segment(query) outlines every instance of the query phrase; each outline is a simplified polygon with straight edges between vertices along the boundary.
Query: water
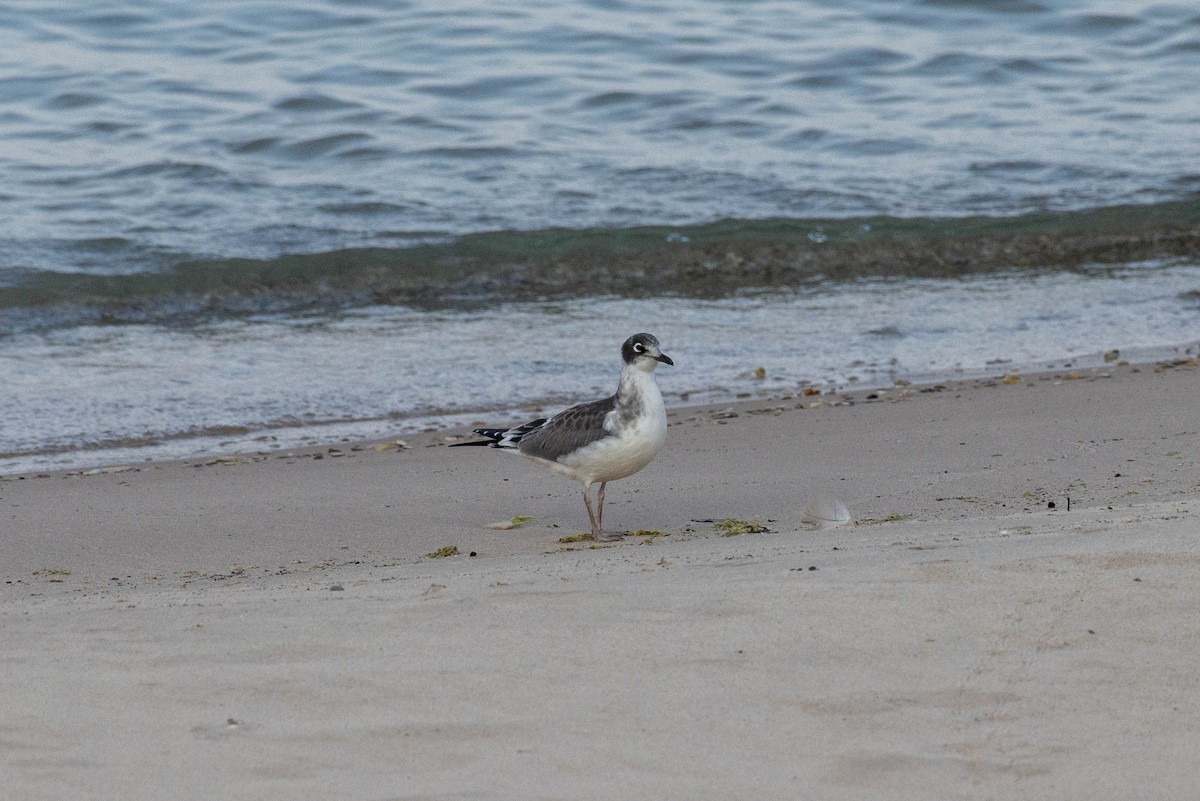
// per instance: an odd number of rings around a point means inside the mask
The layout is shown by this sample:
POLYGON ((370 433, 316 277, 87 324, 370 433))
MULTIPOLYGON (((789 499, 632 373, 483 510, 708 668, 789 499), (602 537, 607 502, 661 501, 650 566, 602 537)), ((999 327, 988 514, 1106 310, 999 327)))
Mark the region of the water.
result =
POLYGON ((378 435, 552 405, 610 389, 615 344, 635 330, 652 329, 683 358, 665 383, 676 399, 712 399, 763 388, 740 374, 765 365, 771 386, 875 380, 981 369, 999 358, 1029 365, 1121 347, 1168 350, 1197 342, 1200 163, 1200 12, 1190 5, 1011 0, 522 3, 519 7, 472 2, 80 3, 32 1, 0 10, 0 471, 284 445, 326 436, 378 435))
POLYGON ((0 400, 0 418, 10 422, 0 443, 0 471, 84 467, 103 462, 281 449, 320 442, 381 437, 469 422, 521 422, 577 400, 613 392, 622 338, 648 325, 660 333, 677 366, 659 373, 669 404, 711 402, 741 396, 780 397, 804 387, 889 386, 897 380, 926 380, 1064 365, 1101 365, 1102 354, 1119 347, 1128 358, 1168 355, 1184 335, 1200 342, 1200 265, 1152 263, 1113 270, 946 279, 869 280, 786 291, 744 292, 720 300, 589 298, 533 304, 503 304, 469 313, 377 305, 333 314, 265 316, 170 327, 157 325, 79 326, 13 336, 0 347, 0 374, 7 376, 7 396, 0 400))
POLYGON ((363 245, 391 246, 477 230, 685 223, 729 217, 998 213, 1180 198, 1200 189, 1200 100, 1193 87, 1200 64, 1200 12, 1193 6, 1078 1, 972 0, 925 2, 533 2, 335 2, 87 3, 34 1, 0 10, 0 119, 5 141, 0 167, 6 269, 141 271, 201 257, 261 257, 363 245))

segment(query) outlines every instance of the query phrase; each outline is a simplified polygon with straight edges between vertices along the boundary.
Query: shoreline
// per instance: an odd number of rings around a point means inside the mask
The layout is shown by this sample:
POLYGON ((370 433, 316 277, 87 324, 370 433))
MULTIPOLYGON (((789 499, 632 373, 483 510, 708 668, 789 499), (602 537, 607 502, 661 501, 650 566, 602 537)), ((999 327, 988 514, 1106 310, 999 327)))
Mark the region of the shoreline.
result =
MULTIPOLYGON (((526 404, 522 407, 480 412, 454 412, 450 417, 478 416, 473 422, 438 426, 427 424, 426 418, 396 419, 396 431, 386 436, 359 436, 334 433, 321 437, 322 429, 342 426, 379 425, 384 419, 340 421, 317 425, 307 424, 220 431, 202 435, 186 434, 163 437, 163 441, 196 441, 256 435, 259 440, 274 431, 286 429, 309 432, 304 441, 289 445, 272 445, 269 449, 244 447, 246 443, 227 442, 207 451, 184 455, 148 456, 141 458, 104 458, 94 461, 81 458, 80 465, 30 466, 17 469, 0 467, 0 482, 52 477, 74 477, 116 472, 136 472, 175 463, 222 462, 232 459, 288 458, 325 451, 355 452, 394 442, 467 431, 473 426, 501 424, 506 417, 515 425, 525 419, 552 414, 576 401, 565 400, 558 404, 526 404)), ((715 391, 696 393, 688 392, 677 398, 664 391, 670 412, 679 414, 700 413, 707 409, 771 402, 785 403, 816 391, 816 403, 835 396, 845 403, 872 393, 902 392, 928 386, 994 381, 1011 374, 1037 380, 1077 373, 1123 367, 1155 369, 1200 360, 1193 342, 1167 346, 1115 350, 1108 354, 1082 354, 1064 360, 1061 369, 1046 365, 1047 360, 1022 365, 1001 361, 982 367, 942 374, 922 374, 885 382, 860 381, 856 376, 838 386, 829 387, 820 382, 791 389, 757 387, 752 383, 740 390, 724 390, 723 397, 715 391), (704 398, 693 403, 688 396, 701 394, 704 398), (1129 351, 1131 359, 1113 357, 1129 351)), ((126 451, 115 443, 73 450, 10 454, 8 458, 53 455, 64 456, 126 451)), ((160 443, 156 441, 149 443, 151 451, 160 443)))
MULTIPOLYGON (((1037 428, 1045 421, 1016 419, 1014 408, 1045 414, 1043 395, 1054 402, 1056 429, 1019 442, 1026 450, 1043 451, 1060 437, 1085 432, 1092 418, 1078 419, 1066 398, 1076 398, 1084 410, 1101 393, 1109 404, 1124 403, 1125 390, 1140 395, 1151 380, 1169 387, 1200 382, 1200 359, 1188 357, 1148 364, 1114 363, 1106 366, 826 393, 811 391, 668 409, 669 433, 666 449, 642 474, 614 484, 609 498, 613 508, 632 507, 620 524, 626 529, 648 528, 685 536, 694 519, 763 518, 777 530, 801 530, 799 514, 810 498, 832 498, 847 504, 852 521, 886 519, 928 521, 962 518, 969 512, 1001 514, 1030 509, 1030 499, 1066 504, 1074 486, 1073 509, 1120 502, 1124 460, 1114 456, 1105 476, 1093 466, 1074 479, 1056 464, 1119 445, 1127 436, 1106 436, 1072 443, 1069 453, 1015 456, 989 418, 1000 413, 1010 425, 1037 428), (1012 488, 985 498, 925 479, 928 497, 898 474, 907 459, 933 448, 954 461, 964 447, 978 462, 972 470, 1004 482, 1012 488), (743 502, 723 474, 727 466, 731 475, 762 475, 755 494, 743 502), (768 464, 788 465, 797 474, 795 494, 778 474, 747 454, 748 443, 768 464), (714 500, 689 517, 678 494, 691 489, 714 500), (881 416, 903 420, 901 430, 884 432, 882 443, 872 434, 881 416), (935 409, 962 432, 957 439, 925 417, 935 409), (659 497, 664 483, 672 487, 661 515, 639 496, 659 497), (814 470, 803 462, 816 453, 826 468, 814 470), (960 419, 973 408, 982 411, 985 421, 960 419), (780 443, 800 435, 794 451, 780 443), (981 451, 970 440, 992 442, 981 451)), ((283 515, 307 543, 319 543, 320 523, 332 523, 335 514, 363 514, 356 501, 369 505, 373 545, 416 532, 419 546, 398 548, 393 559, 416 559, 451 542, 460 525, 470 533, 462 550, 481 552, 480 538, 496 534, 485 526, 518 515, 535 518, 517 532, 538 531, 545 545, 586 529, 577 486, 507 453, 446 450, 445 445, 473 435, 464 427, 378 440, 330 443, 278 452, 254 452, 0 476, 0 502, 10 500, 11 511, 0 527, 16 537, 0 578, 22 580, 21 572, 54 568, 50 554, 69 555, 72 545, 88 553, 98 531, 115 542, 130 534, 152 540, 154 525, 183 526, 189 537, 203 538, 206 520, 232 529, 254 516, 287 511, 284 497, 318 516, 283 515), (29 561, 38 541, 50 549, 42 564, 29 561), (280 489, 279 510, 267 509, 271 488, 280 489), (437 512, 446 504, 463 507, 441 522, 437 512), (191 520, 172 520, 174 508, 190 509, 191 520), (306 492, 320 496, 328 507, 318 511, 306 492), (144 522, 145 504, 158 515, 144 522), (400 515, 419 512, 411 524, 400 515), (419 499, 423 509, 405 505, 419 499)), ((1157 466, 1177 470, 1191 460, 1186 441, 1156 455, 1157 466)), ((1191 429, 1185 392, 1171 411, 1185 440, 1191 429)), ((1161 481, 1123 490, 1139 500, 1159 501, 1161 481)), ((1133 412, 1113 408, 1114 428, 1129 431, 1133 412)), ((265 529, 287 537, 287 524, 265 521, 265 529)), ((170 561, 170 551, 155 543, 149 550, 170 561)), ((325 560, 339 555, 321 548, 325 560)), ((952 482, 970 486, 970 476, 952 482)), ((197 549, 214 556, 220 549, 197 549)))
POLYGON ((1200 427, 1194 422, 1200 372, 1193 359, 1170 365, 1130 365, 849 393, 838 406, 830 395, 672 410, 667 447, 645 471, 610 486, 605 516, 615 528, 656 530, 611 545, 561 541, 587 529, 577 486, 506 453, 444 447, 451 431, 410 437, 406 449, 297 453, 288 458, 169 462, 134 471, 0 482, 0 622, 7 640, 0 694, 10 699, 0 757, 12 791, 24 798, 160 798, 175 792, 282 799, 349 791, 363 797, 495 798, 608 796, 894 798, 898 787, 913 797, 1066 797, 1194 794, 1197 699, 1197 521, 1200 517, 1200 427), (844 501, 853 519, 847 525, 812 530, 799 517, 807 501, 820 495, 844 501), (709 521, 757 518, 770 532, 725 537, 709 521), (535 518, 506 532, 486 527, 517 514, 535 518))

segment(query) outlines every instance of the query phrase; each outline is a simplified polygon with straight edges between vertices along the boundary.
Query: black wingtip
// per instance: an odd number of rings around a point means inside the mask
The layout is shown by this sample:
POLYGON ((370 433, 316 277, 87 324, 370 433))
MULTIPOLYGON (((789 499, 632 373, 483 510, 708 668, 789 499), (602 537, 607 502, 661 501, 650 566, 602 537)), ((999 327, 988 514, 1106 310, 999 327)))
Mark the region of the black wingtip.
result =
POLYGON ((546 419, 542 418, 515 428, 502 428, 473 429, 473 432, 487 439, 477 441, 454 443, 449 447, 466 446, 487 446, 506 449, 514 449, 524 436, 530 432, 535 430, 545 423, 546 419))
POLYGON ((507 429, 473 429, 472 433, 485 437, 487 439, 465 442, 453 443, 448 447, 473 446, 496 446, 507 432, 507 429))

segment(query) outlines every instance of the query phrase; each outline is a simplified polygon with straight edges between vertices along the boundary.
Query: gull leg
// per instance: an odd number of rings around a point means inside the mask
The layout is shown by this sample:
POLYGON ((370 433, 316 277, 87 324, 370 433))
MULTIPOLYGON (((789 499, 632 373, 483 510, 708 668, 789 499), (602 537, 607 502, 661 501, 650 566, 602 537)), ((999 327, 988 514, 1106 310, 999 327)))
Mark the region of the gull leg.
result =
POLYGON ((590 496, 590 484, 584 484, 584 500, 591 525, 593 539, 597 541, 601 540, 601 530, 592 506, 590 496))
POLYGON ((602 526, 603 508, 605 492, 607 482, 601 482, 598 492, 597 516, 597 520, 596 524, 598 533, 594 533, 594 538, 598 541, 617 541, 622 539, 621 534, 615 533, 603 533, 602 526))
POLYGON ((603 510, 606 486, 607 482, 601 482, 598 490, 597 503, 597 521, 600 528, 603 529, 603 510))

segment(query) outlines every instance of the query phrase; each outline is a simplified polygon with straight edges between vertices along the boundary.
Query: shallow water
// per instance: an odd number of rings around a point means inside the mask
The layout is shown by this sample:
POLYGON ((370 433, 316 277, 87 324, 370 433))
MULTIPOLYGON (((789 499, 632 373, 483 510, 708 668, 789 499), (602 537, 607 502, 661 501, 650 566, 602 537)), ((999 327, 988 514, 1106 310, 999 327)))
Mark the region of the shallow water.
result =
POLYGON ((1119 347, 1127 358, 1158 358, 1200 345, 1200 266, 1150 264, 1114 270, 944 279, 869 280, 784 292, 747 292, 720 300, 595 298, 503 306, 470 312, 380 306, 306 318, 282 315, 170 328, 153 325, 81 326, 0 339, 0 369, 9 390, 1 401, 0 472, 251 450, 276 450, 314 442, 389 436, 451 424, 515 422, 614 391, 620 342, 630 333, 647 328, 658 334, 678 366, 657 372, 669 405, 723 400, 741 395, 780 396, 811 385, 825 390, 1056 366, 1102 364, 1102 354, 1119 347))

